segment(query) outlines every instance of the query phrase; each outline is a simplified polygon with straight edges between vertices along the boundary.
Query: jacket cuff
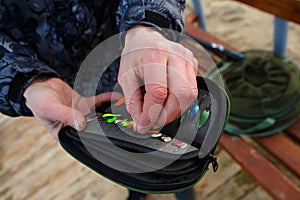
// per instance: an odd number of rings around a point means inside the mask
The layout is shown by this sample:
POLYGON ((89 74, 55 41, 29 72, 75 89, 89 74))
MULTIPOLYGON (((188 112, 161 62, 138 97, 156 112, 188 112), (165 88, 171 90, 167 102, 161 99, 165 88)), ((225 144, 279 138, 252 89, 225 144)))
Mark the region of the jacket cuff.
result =
POLYGON ((157 31, 159 32, 167 38, 172 41, 179 42, 182 37, 182 32, 179 32, 172 29, 169 29, 170 25, 170 20, 161 15, 158 14, 151 11, 147 11, 146 9, 145 14, 145 18, 141 21, 136 24, 138 24, 148 26, 153 28, 157 31))
POLYGON ((185 4, 185 0, 145 0, 145 13, 143 21, 149 21, 159 26, 164 26, 160 28, 170 29, 178 32, 183 33, 184 29, 184 16, 185 4), (168 23, 168 26, 162 24, 164 23, 168 23))
POLYGON ((175 34, 172 30, 183 33, 184 29, 184 18, 185 0, 135 0, 131 1, 127 0, 122 0, 118 8, 117 15, 117 25, 119 26, 120 32, 124 32, 134 25, 140 24, 154 27, 159 31, 163 33, 168 38, 174 41, 178 41, 178 36, 174 36, 179 34, 175 34))

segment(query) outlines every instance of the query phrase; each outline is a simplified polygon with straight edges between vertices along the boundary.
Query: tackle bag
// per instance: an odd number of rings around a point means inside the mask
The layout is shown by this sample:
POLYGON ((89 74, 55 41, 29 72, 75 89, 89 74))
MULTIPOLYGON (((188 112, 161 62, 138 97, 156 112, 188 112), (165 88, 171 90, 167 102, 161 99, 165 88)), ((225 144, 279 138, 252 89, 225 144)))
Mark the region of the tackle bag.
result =
POLYGON ((62 128, 59 133, 59 142, 64 149, 76 159, 96 172, 114 182, 135 191, 146 193, 171 193, 184 190, 192 186, 198 182, 208 169, 211 163, 215 172, 218 168, 216 157, 214 153, 225 124, 229 110, 229 102, 225 91, 214 82, 209 79, 198 77, 197 79, 199 94, 197 99, 184 114, 173 122, 165 126, 160 130, 151 131, 143 135, 134 132, 132 128, 132 122, 129 114, 127 113, 125 104, 120 105, 116 102, 112 102, 97 109, 97 112, 90 114, 86 130, 79 132, 69 126, 62 128))

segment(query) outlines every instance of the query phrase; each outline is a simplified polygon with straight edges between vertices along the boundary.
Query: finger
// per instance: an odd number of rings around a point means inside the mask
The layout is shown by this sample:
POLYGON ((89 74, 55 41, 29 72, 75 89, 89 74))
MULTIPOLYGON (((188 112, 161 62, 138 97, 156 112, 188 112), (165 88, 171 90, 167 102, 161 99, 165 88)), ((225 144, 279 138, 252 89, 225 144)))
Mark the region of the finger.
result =
MULTIPOLYGON (((184 89, 175 89, 177 88, 171 85, 170 85, 168 98, 166 103, 165 104, 164 109, 166 114, 165 115, 161 115, 156 126, 159 127, 170 123, 182 115, 186 110, 190 104, 191 103, 197 98, 198 94, 197 84, 196 80, 196 76, 192 69, 188 67, 189 71, 188 73, 187 71, 187 77, 189 88, 186 89, 186 95, 188 95, 188 91, 190 91, 190 93, 189 98, 185 100, 185 97, 180 96, 180 94, 176 95, 177 91, 184 90, 184 89)), ((173 82, 170 79, 169 82, 173 82)))
POLYGON ((44 113, 42 114, 44 118, 46 118, 51 121, 56 122, 54 121, 58 121, 66 125, 72 126, 74 128, 79 131, 83 131, 86 126, 86 122, 83 114, 77 110, 67 106, 60 104, 52 104, 46 108, 44 113))
POLYGON ((58 134, 62 127, 63 127, 63 123, 62 123, 58 121, 55 122, 46 120, 45 121, 44 117, 43 117, 38 114, 34 112, 33 113, 34 115, 36 120, 45 127, 48 132, 52 135, 54 139, 58 141, 59 140, 58 138, 58 134))
POLYGON ((192 66, 189 66, 189 71, 187 71, 187 64, 191 65, 190 61, 188 62, 186 57, 189 56, 184 57, 181 55, 186 55, 183 49, 175 51, 176 53, 170 55, 168 62, 168 80, 169 94, 166 102, 164 108, 166 115, 167 116, 161 115, 155 126, 159 127, 160 126, 170 123, 183 114, 188 107, 195 99, 194 94, 194 87, 198 88, 197 87, 195 78, 195 74, 192 66), (179 51, 182 54, 178 54, 179 51), (188 80, 192 78, 194 80, 188 80))
POLYGON ((192 66, 193 68, 194 74, 196 74, 197 76, 199 69, 199 64, 197 59, 196 59, 191 51, 187 49, 188 53, 186 54, 190 55, 188 59, 187 59, 189 66, 192 66))
POLYGON ((159 118, 153 128, 156 129, 157 129, 165 125, 170 123, 179 117, 181 114, 180 104, 175 94, 170 90, 169 91, 168 98, 162 111, 159 118))
POLYGON ((190 102, 195 100, 198 96, 198 91, 196 78, 197 76, 197 67, 196 67, 198 64, 196 60, 193 59, 195 59, 192 54, 188 60, 193 62, 186 62, 185 68, 186 70, 187 80, 189 83, 191 89, 190 92, 190 102))
POLYGON ((198 60, 194 57, 193 58, 193 65, 195 72, 196 76, 201 76, 201 73, 199 69, 199 64, 198 60))
POLYGON ((168 97, 164 105, 164 111, 157 121, 155 127, 155 128, 160 127, 164 125, 169 123, 178 117, 182 111, 181 110, 183 109, 181 103, 180 105, 180 101, 185 101, 186 96, 186 92, 183 88, 181 92, 180 89, 182 82, 183 77, 186 77, 185 66, 185 61, 177 55, 173 53, 169 55, 168 64, 168 91, 169 89, 168 97))
POLYGON ((122 88, 126 102, 126 107, 133 120, 134 127, 137 123, 137 119, 139 118, 142 108, 142 104, 143 98, 142 93, 140 87, 140 81, 136 71, 138 71, 138 67, 132 68, 134 67, 133 62, 134 61, 128 61, 129 57, 123 57, 120 64, 120 69, 118 78, 118 82, 119 82, 122 88))
MULTIPOLYGON (((156 122, 159 118, 160 114, 163 109, 164 104, 168 96, 167 81, 166 61, 164 61, 159 64, 150 64, 144 65, 144 80, 146 93, 144 96, 143 109, 138 122, 138 131, 141 132, 143 130, 151 128, 156 122)), ((153 63, 152 60, 149 60, 148 63, 153 63)))

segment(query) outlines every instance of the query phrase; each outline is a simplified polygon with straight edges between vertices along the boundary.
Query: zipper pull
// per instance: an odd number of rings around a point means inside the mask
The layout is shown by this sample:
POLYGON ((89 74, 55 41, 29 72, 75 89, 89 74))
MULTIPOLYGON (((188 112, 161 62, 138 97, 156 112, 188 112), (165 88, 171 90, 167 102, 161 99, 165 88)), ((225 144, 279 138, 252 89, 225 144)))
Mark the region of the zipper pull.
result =
POLYGON ((213 168, 213 171, 216 172, 217 171, 219 166, 217 160, 217 158, 214 154, 210 153, 209 156, 209 158, 213 168))

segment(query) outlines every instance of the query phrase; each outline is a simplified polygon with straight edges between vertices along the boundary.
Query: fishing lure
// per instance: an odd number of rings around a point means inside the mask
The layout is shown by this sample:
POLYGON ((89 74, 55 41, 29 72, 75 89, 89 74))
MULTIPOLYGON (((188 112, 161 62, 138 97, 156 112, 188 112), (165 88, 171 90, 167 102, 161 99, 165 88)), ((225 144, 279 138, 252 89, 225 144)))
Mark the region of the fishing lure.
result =
POLYGON ((123 115, 119 114, 106 113, 102 115, 103 118, 112 117, 120 117, 123 115))
POLYGON ((196 104, 190 109, 189 114, 189 120, 192 121, 195 117, 199 111, 199 106, 200 105, 196 104))
POLYGON ((156 138, 158 138, 162 136, 162 133, 153 133, 151 136, 151 137, 156 138))
POLYGON ((125 97, 121 97, 114 105, 116 107, 118 107, 122 105, 125 101, 125 97))
POLYGON ((116 119, 118 120, 115 120, 116 125, 118 123, 120 123, 125 120, 120 119, 116 119))
POLYGON ((200 128, 204 126, 208 119, 210 114, 210 112, 208 108, 207 108, 201 112, 200 115, 198 123, 198 126, 196 127, 200 128))
MULTIPOLYGON (((124 127, 131 129, 133 128, 133 122, 132 120, 122 119, 122 115, 120 114, 105 113, 100 116, 96 117, 96 118, 100 119, 101 117, 106 120, 106 123, 110 124, 112 123, 119 124, 124 127)), ((163 141, 167 143, 171 141, 172 139, 171 137, 163 135, 158 131, 160 130, 151 130, 147 132, 150 133, 152 133, 151 137, 154 138, 159 138, 163 141)), ((200 106, 196 105, 191 108, 192 112, 188 111, 189 119, 192 120, 196 115, 199 109, 199 107, 200 106)), ((125 101, 125 99, 123 96, 122 98, 118 100, 115 104, 115 107, 121 106, 125 101)), ((180 148, 185 148, 186 144, 182 142, 181 142, 177 144, 176 143, 172 145, 177 146, 180 148)), ((91 120, 87 117, 86 118, 87 120, 91 120)))
POLYGON ((121 125, 125 127, 129 125, 133 125, 133 121, 127 121, 127 119, 125 119, 125 120, 121 122, 121 125))
POLYGON ((113 123, 116 119, 116 117, 111 117, 113 118, 109 118, 105 121, 108 123, 113 123))
POLYGON ((178 142, 173 142, 172 145, 177 147, 180 148, 186 148, 187 146, 187 144, 181 141, 176 141, 178 142))
POLYGON ((167 136, 162 136, 161 139, 165 142, 170 142, 172 140, 171 137, 167 136))
POLYGON ((128 125, 125 127, 130 129, 134 127, 133 126, 132 124, 128 124, 128 125))

